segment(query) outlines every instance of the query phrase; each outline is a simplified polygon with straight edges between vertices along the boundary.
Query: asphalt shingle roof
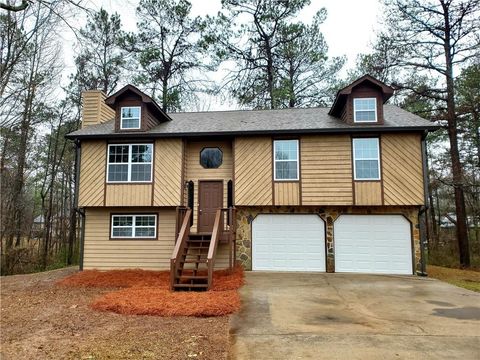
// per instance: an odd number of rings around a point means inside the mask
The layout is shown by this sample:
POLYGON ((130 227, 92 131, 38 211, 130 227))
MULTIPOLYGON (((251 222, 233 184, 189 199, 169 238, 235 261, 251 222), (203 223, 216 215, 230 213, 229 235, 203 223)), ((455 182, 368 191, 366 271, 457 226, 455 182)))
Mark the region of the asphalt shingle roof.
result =
POLYGON ((345 132, 349 133, 370 131, 374 129, 379 132, 388 131, 410 131, 435 130, 439 127, 418 116, 393 105, 385 104, 384 109, 384 125, 369 124, 351 125, 345 123, 341 120, 328 114, 329 108, 282 109, 276 110, 254 110, 168 113, 172 121, 164 122, 145 132, 114 133, 114 119, 100 124, 92 125, 68 134, 67 138, 95 138, 148 136, 153 137, 192 136, 219 135, 300 133, 345 132))

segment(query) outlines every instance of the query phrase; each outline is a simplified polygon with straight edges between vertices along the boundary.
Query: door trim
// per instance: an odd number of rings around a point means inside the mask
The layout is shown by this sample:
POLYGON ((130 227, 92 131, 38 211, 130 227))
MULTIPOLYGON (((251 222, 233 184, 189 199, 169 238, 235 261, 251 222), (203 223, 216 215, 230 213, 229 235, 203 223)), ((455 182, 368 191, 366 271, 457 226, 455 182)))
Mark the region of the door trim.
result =
POLYGON ((197 233, 200 233, 199 229, 200 221, 200 216, 201 202, 200 204, 201 198, 200 194, 201 192, 201 187, 202 183, 214 182, 218 182, 222 184, 221 193, 222 203, 221 207, 223 208, 224 200, 224 179, 204 179, 202 180, 198 180, 198 191, 197 198, 198 196, 197 215, 197 233))

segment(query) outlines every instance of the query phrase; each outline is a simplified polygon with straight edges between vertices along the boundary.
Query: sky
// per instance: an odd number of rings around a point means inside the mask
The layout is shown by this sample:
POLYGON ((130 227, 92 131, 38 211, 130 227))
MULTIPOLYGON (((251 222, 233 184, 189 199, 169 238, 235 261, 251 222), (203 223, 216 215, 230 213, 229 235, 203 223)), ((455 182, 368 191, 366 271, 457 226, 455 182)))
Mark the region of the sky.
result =
MULTIPOLYGON (((379 0, 311 0, 311 4, 300 12, 296 19, 306 23, 310 23, 314 15, 320 8, 325 7, 327 11, 327 19, 320 28, 329 47, 329 57, 346 55, 347 62, 341 75, 345 75, 346 70, 354 66, 357 55, 361 53, 368 53, 375 36, 375 30, 379 28, 378 21, 381 6, 379 0)), ((139 0, 90 0, 89 7, 96 9, 104 8, 109 12, 116 12, 120 14, 124 30, 129 31, 135 31, 136 27, 135 10, 139 0)), ((216 15, 221 8, 221 0, 190 0, 192 4, 192 16, 216 15)), ((73 58, 75 57, 74 37, 65 36, 64 59, 66 67, 64 78, 64 83, 69 73, 74 72, 73 58)), ((214 101, 207 110, 217 110, 232 108, 232 104, 223 104, 214 101)), ((79 20, 79 27, 86 19, 79 20)))

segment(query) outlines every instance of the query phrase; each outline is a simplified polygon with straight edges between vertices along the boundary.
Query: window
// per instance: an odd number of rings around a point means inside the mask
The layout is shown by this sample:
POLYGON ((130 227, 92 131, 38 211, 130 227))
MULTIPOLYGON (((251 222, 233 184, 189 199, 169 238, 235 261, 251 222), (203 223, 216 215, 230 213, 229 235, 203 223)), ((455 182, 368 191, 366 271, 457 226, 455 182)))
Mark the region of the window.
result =
POLYGON ((108 145, 108 152, 107 182, 151 182, 152 176, 152 160, 153 144, 124 144, 120 145, 108 145))
POLYGON ((223 161, 223 155, 222 151, 218 148, 214 147, 216 148, 204 148, 200 153, 200 163, 203 167, 208 169, 211 168, 216 168, 220 167, 223 161))
POLYGON ((353 140, 354 173, 355 180, 379 180, 380 178, 379 142, 379 138, 358 138, 353 140))
POLYGON ((123 129, 140 129, 141 108, 139 107, 121 107, 121 121, 120 128, 123 129))
POLYGON ((298 140, 275 140, 274 143, 274 180, 299 180, 298 173, 298 140))
POLYGON ((376 102, 376 98, 354 98, 354 122, 376 122, 377 120, 376 102))
POLYGON ((156 229, 157 215, 112 215, 112 219, 111 238, 149 238, 156 239, 156 229))

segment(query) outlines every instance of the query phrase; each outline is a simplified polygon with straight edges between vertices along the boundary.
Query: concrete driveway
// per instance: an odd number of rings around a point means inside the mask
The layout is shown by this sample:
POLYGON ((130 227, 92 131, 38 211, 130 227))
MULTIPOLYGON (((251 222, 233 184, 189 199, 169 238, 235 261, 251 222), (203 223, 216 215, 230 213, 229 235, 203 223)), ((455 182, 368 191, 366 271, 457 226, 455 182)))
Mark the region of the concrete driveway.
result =
POLYGON ((433 279, 416 277, 348 274, 272 273, 249 272, 246 276, 246 283, 241 292, 243 302, 242 311, 233 317, 231 323, 232 359, 441 359, 480 359, 480 294, 459 288, 433 279))

